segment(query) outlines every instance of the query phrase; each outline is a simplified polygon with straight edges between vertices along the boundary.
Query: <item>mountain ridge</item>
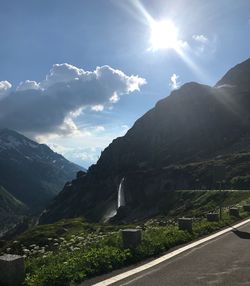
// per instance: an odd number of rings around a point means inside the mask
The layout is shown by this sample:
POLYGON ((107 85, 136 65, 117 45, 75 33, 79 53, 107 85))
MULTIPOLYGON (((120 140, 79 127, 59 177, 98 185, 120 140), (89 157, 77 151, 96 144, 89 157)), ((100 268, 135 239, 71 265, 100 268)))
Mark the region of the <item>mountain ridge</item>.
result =
POLYGON ((5 128, 0 129, 0 183, 8 192, 30 208, 31 211, 37 213, 42 210, 49 201, 59 192, 66 182, 71 180, 75 177, 77 172, 83 169, 79 166, 66 160, 63 156, 52 151, 47 145, 38 143, 13 130, 5 128))
POLYGON ((224 188, 235 188, 250 187, 250 182, 247 171, 250 166, 248 162, 250 147, 250 118, 249 114, 250 106, 250 85, 246 79, 250 77, 250 59, 234 67, 222 77, 214 87, 193 82, 187 83, 159 102, 134 123, 133 127, 122 137, 116 138, 103 152, 97 163, 91 166, 86 176, 73 182, 71 186, 66 186, 64 189, 48 208, 46 213, 41 219, 41 223, 52 222, 63 217, 73 217, 82 215, 90 220, 99 221, 107 209, 117 201, 117 190, 121 179, 125 177, 124 185, 127 195, 127 207, 134 215, 125 215, 131 219, 136 219, 140 215, 145 216, 150 207, 155 208, 155 212, 159 211, 158 205, 162 199, 167 200, 168 192, 178 189, 213 188, 218 187, 218 182, 214 179, 215 168, 224 167, 224 175, 219 179, 225 183, 224 188), (232 166, 227 166, 229 161, 232 166), (237 164, 237 160, 242 165, 237 164), (151 202, 156 202, 155 206, 151 202))

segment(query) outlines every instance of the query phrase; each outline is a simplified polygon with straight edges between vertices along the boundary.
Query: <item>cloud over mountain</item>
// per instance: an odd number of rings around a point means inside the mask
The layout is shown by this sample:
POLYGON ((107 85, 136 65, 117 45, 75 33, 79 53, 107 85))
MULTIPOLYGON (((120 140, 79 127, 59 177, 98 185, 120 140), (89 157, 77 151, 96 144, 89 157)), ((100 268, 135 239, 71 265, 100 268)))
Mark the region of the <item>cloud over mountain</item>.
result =
POLYGON ((0 81, 0 100, 2 96, 3 97, 7 95, 9 91, 12 86, 10 82, 9 84, 9 82, 5 80, 6 81, 0 81))
MULTIPOLYGON (((118 101, 120 97, 135 91, 139 91, 141 86, 146 84, 146 79, 133 75, 129 76, 119 70, 114 69, 107 65, 98 67, 93 71, 86 71, 69 64, 64 63, 54 65, 46 76, 45 80, 38 82, 28 80, 19 84, 16 90, 1 99, 0 110, 0 127, 6 127, 26 132, 46 133, 63 131, 63 133, 69 133, 75 128, 73 118, 80 114, 79 110, 87 108, 93 112, 97 111, 96 106, 100 106, 111 105, 118 101), (116 101, 113 100, 115 95, 116 101)), ((12 85, 6 81, 0 82, 0 98, 12 85)), ((98 111, 102 111, 99 107, 98 111)))

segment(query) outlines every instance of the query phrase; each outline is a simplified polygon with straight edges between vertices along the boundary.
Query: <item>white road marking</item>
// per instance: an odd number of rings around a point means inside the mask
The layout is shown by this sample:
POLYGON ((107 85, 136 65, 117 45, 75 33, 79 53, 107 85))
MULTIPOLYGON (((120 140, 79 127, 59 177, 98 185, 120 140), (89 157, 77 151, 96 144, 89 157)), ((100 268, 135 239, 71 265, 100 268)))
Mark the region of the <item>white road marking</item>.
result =
POLYGON ((110 285, 124 279, 155 266, 165 261, 170 259, 175 256, 204 243, 220 236, 234 229, 244 225, 250 222, 250 219, 248 219, 235 225, 231 227, 225 229, 207 237, 199 240, 195 242, 189 244, 163 256, 150 262, 136 268, 120 274, 105 280, 92 285, 93 286, 105 286, 110 285))

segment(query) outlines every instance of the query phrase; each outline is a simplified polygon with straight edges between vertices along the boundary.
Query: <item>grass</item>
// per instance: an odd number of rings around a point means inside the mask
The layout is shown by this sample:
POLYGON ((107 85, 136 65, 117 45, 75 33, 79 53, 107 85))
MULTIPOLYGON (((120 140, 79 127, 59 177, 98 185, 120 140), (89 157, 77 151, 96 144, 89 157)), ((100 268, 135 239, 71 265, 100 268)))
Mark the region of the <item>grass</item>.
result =
MULTIPOLYGON (((158 217, 148 220, 137 225, 123 225, 91 224, 81 218, 61 220, 54 224, 38 226, 25 232, 14 241, 9 241, 1 251, 3 253, 11 253, 25 256, 26 273, 25 286, 35 286, 76 285, 86 279, 98 275, 141 261, 147 258, 159 256, 173 247, 189 242, 205 235, 207 235, 233 223, 238 220, 246 218, 249 215, 241 210, 239 218, 229 217, 226 207, 224 208, 222 220, 218 222, 207 222, 202 216, 194 220, 192 232, 182 231, 178 229, 175 219, 165 216, 158 217), (136 249, 123 249, 121 240, 120 229, 140 227, 143 234, 142 242, 136 249)), ((197 215, 208 210, 216 210, 214 202, 219 199, 224 199, 224 206, 236 205, 242 205, 249 202, 249 192, 237 194, 233 192, 227 193, 222 193, 214 192, 209 194, 200 192, 195 193, 182 191, 177 197, 186 201, 192 196, 192 200, 185 209, 187 215, 197 215)))
POLYGON ((218 206, 219 202, 222 202, 222 206, 225 208, 239 204, 241 205, 246 204, 250 204, 250 191, 237 191, 225 190, 221 191, 217 190, 178 190, 168 195, 165 202, 163 198, 161 204, 162 211, 166 216, 173 217, 178 217, 184 214, 188 216, 195 217, 200 217, 209 212, 218 210, 218 206))

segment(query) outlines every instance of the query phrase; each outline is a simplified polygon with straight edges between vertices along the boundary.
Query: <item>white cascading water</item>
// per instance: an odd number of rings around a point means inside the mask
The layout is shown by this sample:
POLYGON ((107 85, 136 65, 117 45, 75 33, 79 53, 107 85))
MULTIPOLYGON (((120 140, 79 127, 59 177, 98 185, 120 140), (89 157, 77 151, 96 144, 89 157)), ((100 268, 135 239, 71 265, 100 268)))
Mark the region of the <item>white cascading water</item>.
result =
POLYGON ((122 178, 119 185, 118 190, 118 196, 117 205, 115 204, 109 208, 107 212, 103 217, 103 222, 107 222, 113 217, 117 214, 117 210, 122 206, 125 206, 125 202, 124 187, 124 178, 122 178))
POLYGON ((118 210, 121 206, 125 206, 125 202, 124 189, 124 185, 123 187, 124 182, 124 178, 122 178, 120 184, 119 183, 118 194, 118 210))

